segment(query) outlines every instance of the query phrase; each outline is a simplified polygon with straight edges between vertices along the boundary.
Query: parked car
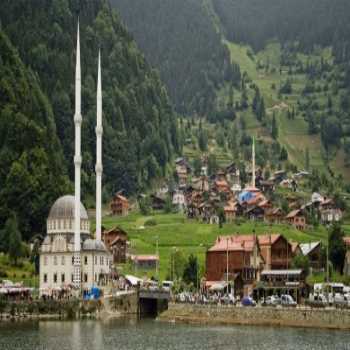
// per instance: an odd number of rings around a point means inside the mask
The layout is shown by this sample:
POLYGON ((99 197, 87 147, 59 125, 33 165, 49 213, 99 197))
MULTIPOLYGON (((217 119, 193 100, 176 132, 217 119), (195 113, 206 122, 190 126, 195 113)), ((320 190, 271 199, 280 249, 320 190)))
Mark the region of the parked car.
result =
POLYGON ((256 302, 250 297, 245 297, 241 300, 241 304, 244 306, 256 306, 256 302))
POLYGON ((227 305, 235 305, 236 302, 235 297, 231 294, 227 295, 226 295, 220 298, 221 302, 222 302, 227 305))
POLYGON ((171 291, 172 288, 174 283, 172 282, 174 281, 163 281, 162 286, 162 288, 166 291, 171 291))
POLYGON ((345 308, 350 306, 350 299, 348 294, 342 295, 344 294, 336 293, 334 297, 334 304, 336 307, 345 308))
POLYGON ((292 306, 292 307, 297 305, 296 300, 295 302, 293 298, 292 297, 292 296, 285 294, 287 295, 282 295, 281 298, 281 304, 284 306, 292 306))
POLYGON ((281 300, 279 296, 275 295, 271 295, 273 296, 268 296, 263 303, 263 305, 270 306, 276 306, 280 304, 281 304, 281 300))
POLYGON ((326 296, 320 293, 315 293, 317 294, 311 294, 309 295, 308 304, 315 307, 324 307, 328 305, 329 304, 327 298, 326 300, 326 296))

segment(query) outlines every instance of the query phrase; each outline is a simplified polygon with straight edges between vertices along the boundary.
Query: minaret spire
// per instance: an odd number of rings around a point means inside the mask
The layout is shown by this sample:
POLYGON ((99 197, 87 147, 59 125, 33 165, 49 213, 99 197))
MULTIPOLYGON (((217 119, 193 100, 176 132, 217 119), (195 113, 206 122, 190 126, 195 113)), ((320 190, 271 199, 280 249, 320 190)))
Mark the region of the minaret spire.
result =
POLYGON ((101 70, 101 55, 99 50, 98 63, 98 69, 97 92, 97 114, 96 137, 96 165, 95 169, 96 173, 96 240, 101 240, 101 223, 102 211, 101 206, 102 198, 101 200, 102 184, 102 174, 103 170, 102 159, 102 136, 103 132, 102 121, 102 93, 101 70))
POLYGON ((256 185, 255 180, 255 138, 253 135, 252 152, 252 186, 254 189, 256 185))
POLYGON ((81 245, 80 240, 81 218, 80 214, 81 192, 81 165, 82 161, 81 154, 81 125, 82 121, 81 110, 81 78, 80 55, 80 44, 79 21, 78 19, 77 34, 76 63, 75 82, 75 113, 74 117, 75 131, 75 154, 74 158, 75 172, 75 202, 74 225, 74 285, 79 289, 81 285, 81 272, 80 255, 81 245))

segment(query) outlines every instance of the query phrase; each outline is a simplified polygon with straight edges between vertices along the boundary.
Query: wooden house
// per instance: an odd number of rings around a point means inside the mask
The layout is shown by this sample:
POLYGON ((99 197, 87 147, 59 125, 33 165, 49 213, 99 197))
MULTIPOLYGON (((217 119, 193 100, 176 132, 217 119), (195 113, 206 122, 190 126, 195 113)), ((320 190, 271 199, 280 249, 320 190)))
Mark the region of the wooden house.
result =
POLYGON ((123 196, 119 193, 117 193, 113 198, 110 204, 110 208, 112 213, 112 215, 123 216, 124 216, 128 215, 129 211, 129 202, 127 198, 123 196))
POLYGON ((270 270, 271 269, 277 270, 278 269, 288 269, 291 265, 293 256, 291 243, 281 234, 270 234, 268 235, 262 235, 258 236, 258 239, 262 256, 263 256, 265 262, 264 269, 270 270))
POLYGON ((270 208, 266 210, 265 211, 264 220, 269 223, 271 223, 278 224, 282 222, 284 218, 283 212, 281 208, 270 208))
POLYGON ((299 230, 305 230, 306 226, 306 218, 302 210, 301 209, 297 209, 295 210, 294 210, 287 215, 286 218, 287 223, 288 223, 293 226, 299 230))
POLYGON ((128 238, 127 234, 124 230, 119 227, 115 227, 108 230, 103 230, 102 235, 102 239, 105 244, 106 248, 112 253, 113 257, 113 261, 115 264, 122 263, 126 263, 127 240, 128 238))
POLYGON ((301 244, 300 245, 301 250, 303 255, 308 257, 309 258, 310 266, 311 267, 318 270, 322 268, 322 246, 320 241, 316 241, 318 242, 312 242, 301 244))

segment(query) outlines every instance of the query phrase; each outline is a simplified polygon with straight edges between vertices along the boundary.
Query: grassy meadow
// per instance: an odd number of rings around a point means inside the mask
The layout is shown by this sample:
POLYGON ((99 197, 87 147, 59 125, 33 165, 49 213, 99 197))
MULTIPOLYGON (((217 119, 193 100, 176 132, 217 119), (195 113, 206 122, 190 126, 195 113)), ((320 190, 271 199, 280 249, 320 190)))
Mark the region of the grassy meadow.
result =
MULTIPOLYGON (((212 245, 218 235, 241 234, 250 234, 254 232, 258 234, 281 233, 291 240, 302 242, 308 242, 318 240, 326 241, 327 233, 325 228, 320 225, 317 229, 304 232, 299 231, 287 225, 272 225, 249 221, 243 221, 239 223, 225 224, 220 229, 218 225, 211 225, 202 223, 195 220, 188 220, 181 214, 164 214, 159 212, 148 216, 143 216, 138 213, 133 213, 126 217, 103 217, 103 225, 107 228, 118 226, 127 231, 131 245, 130 248, 131 252, 137 254, 156 254, 156 243, 158 239, 160 262, 160 278, 165 279, 169 269, 172 250, 176 249, 181 250, 185 257, 192 253, 198 257, 201 268, 204 272, 205 254, 206 250, 212 245), (147 226, 147 221, 153 219, 157 224, 153 226, 147 226)), ((136 271, 130 266, 126 264, 124 272, 135 273, 142 276, 143 274, 154 275, 156 271, 136 271)))

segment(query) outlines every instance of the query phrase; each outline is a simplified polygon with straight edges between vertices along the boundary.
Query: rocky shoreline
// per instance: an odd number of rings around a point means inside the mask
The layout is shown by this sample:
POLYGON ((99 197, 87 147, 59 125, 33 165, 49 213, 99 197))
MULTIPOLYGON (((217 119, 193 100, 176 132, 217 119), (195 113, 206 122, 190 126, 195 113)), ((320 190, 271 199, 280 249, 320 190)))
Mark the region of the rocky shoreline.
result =
POLYGON ((328 309, 294 308, 250 307, 211 306, 203 305, 174 304, 169 304, 169 308, 158 317, 159 321, 175 322, 212 325, 243 325, 266 326, 291 327, 314 328, 327 329, 350 330, 350 310, 328 309))

